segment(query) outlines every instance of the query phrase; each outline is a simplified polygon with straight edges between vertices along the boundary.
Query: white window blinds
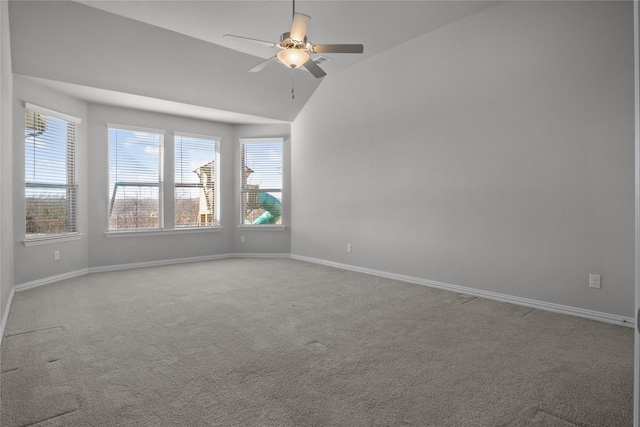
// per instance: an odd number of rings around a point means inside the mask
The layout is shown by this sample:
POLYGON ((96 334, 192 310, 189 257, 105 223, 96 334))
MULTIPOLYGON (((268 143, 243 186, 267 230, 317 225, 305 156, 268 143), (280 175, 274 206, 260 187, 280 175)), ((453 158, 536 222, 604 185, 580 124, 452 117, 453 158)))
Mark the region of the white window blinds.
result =
POLYGON ((27 103, 25 113, 25 187, 26 239, 67 234, 77 232, 77 200, 76 161, 76 133, 80 120, 69 116, 39 107, 27 103))
POLYGON ((126 230, 153 229, 162 228, 161 196, 162 192, 162 157, 163 135, 162 131, 158 131, 110 125, 109 130, 109 231, 126 230))
POLYGON ((175 228, 182 228, 212 226, 219 224, 219 167, 218 157, 219 145, 219 139, 210 137, 176 133, 174 139, 174 180, 175 228))
POLYGON ((266 139, 250 140, 241 140, 242 149, 241 178, 242 224, 264 225, 269 224, 282 224, 282 178, 283 156, 283 139, 266 139))

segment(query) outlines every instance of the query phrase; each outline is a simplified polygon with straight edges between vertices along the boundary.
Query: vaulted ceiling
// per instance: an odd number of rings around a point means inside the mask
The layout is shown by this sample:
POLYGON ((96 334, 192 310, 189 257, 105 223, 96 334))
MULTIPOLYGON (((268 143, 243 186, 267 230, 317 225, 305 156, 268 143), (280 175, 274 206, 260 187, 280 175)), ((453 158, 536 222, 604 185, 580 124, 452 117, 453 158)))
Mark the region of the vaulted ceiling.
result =
MULTIPOLYGON (((296 1, 296 11, 312 16, 307 38, 314 43, 364 43, 364 54, 324 54, 330 60, 321 65, 328 75, 318 80, 305 70, 289 70, 278 63, 259 73, 251 73, 247 70, 276 53, 274 49, 221 37, 230 34, 277 42, 280 35, 291 28, 292 1, 139 1, 84 1, 78 2, 10 1, 10 16, 13 72, 39 83, 88 101, 183 115, 233 123, 256 123, 292 121, 323 80, 338 78, 341 70, 355 63, 477 12, 496 3, 481 1, 296 1), (295 86, 295 99, 291 98, 291 87, 295 86)), ((408 59, 397 67, 410 67, 412 58, 408 59)), ((394 76, 380 76, 392 80, 394 76)))

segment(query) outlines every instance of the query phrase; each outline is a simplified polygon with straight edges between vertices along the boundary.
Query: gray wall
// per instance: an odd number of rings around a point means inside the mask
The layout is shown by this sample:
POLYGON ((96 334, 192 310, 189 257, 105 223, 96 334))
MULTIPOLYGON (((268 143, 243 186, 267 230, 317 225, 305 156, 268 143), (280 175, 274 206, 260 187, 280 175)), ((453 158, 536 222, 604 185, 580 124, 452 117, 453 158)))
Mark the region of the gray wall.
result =
POLYGON ((13 79, 11 65, 10 38, 8 20, 8 2, 0 2, 0 146, 0 319, 3 318, 11 289, 14 284, 13 249, 12 175, 12 149, 13 113, 12 109, 13 95, 13 79))
MULTIPOLYGON (((235 224, 230 220, 234 217, 233 194, 233 175, 226 172, 234 170, 233 158, 234 154, 233 125, 216 123, 92 104, 90 108, 89 137, 91 144, 89 159, 92 171, 88 179, 89 185, 92 189, 92 196, 88 216, 90 220, 89 234, 90 242, 89 267, 97 267, 130 263, 214 255, 228 253, 235 224), (135 126, 165 130, 165 176, 173 176, 173 131, 186 132, 220 137, 220 166, 221 222, 224 228, 215 232, 184 232, 176 234, 153 235, 124 237, 107 237, 109 189, 108 184, 108 142, 107 123, 135 126)), ((168 207, 165 211, 165 225, 173 227, 173 210, 168 207)), ((165 185, 165 194, 170 204, 173 197, 173 188, 165 185)))
MULTIPOLYGON (((13 153, 13 226, 10 230, 14 236, 12 249, 15 253, 15 284, 22 284, 94 268, 108 268, 124 264, 156 262, 230 254, 237 252, 247 253, 290 254, 290 231, 258 231, 244 228, 241 234, 246 235, 246 242, 240 246, 240 233, 238 229, 240 214, 238 191, 239 187, 240 137, 283 137, 285 141, 285 159, 289 156, 290 125, 234 125, 95 104, 90 104, 51 90, 21 76, 14 76, 13 124, 15 141, 21 141, 24 124, 24 101, 29 102, 82 118, 78 142, 79 213, 78 218, 79 232, 84 235, 80 240, 25 247, 22 242, 25 233, 24 208, 24 146, 16 143, 13 153), (221 202, 221 229, 217 231, 192 231, 168 232, 122 237, 106 237, 109 190, 108 185, 108 142, 107 123, 111 123, 165 130, 165 174, 173 175, 173 132, 186 132, 220 137, 221 176, 220 180, 221 202), (53 250, 60 250, 61 261, 53 261, 53 250)), ((165 186, 165 198, 169 200, 165 214, 165 228, 172 228, 173 220, 173 187, 165 186)), ((283 217, 286 223, 290 216, 290 194, 286 190, 283 196, 285 209, 283 217)), ((284 185, 289 186, 288 174, 284 185)), ((11 145, 3 143, 3 149, 11 145)))
MULTIPOLYGON (((635 263, 636 268, 635 273, 635 309, 640 311, 640 3, 634 0, 635 40, 635 121, 635 128, 636 132, 635 139, 636 192, 636 205, 635 212, 636 216, 635 233, 636 242, 635 251, 635 263)), ((634 385, 634 426, 640 425, 640 334, 634 334, 635 338, 634 385)), ((639 317, 636 314, 636 323, 639 317)))
MULTIPOLYGON (((132 263, 221 255, 239 252, 248 253, 290 253, 290 231, 279 232, 243 230, 247 241, 240 246, 240 232, 238 228, 240 215, 239 182, 240 146, 238 141, 239 137, 266 137, 279 136, 285 138, 285 147, 289 144, 290 125, 233 125, 90 104, 89 135, 91 146, 89 160, 92 172, 89 177, 89 186, 96 191, 89 206, 90 228, 89 268, 132 263), (107 150, 108 146, 107 123, 111 123, 145 127, 165 130, 165 160, 165 174, 172 174, 173 149, 172 144, 173 132, 186 132, 221 137, 220 152, 220 162, 221 230, 213 232, 202 231, 194 232, 182 232, 162 235, 123 237, 106 237, 104 233, 107 229, 108 179, 107 150)), ((165 225, 168 229, 173 221, 171 206, 165 213, 165 225)), ((173 199, 173 189, 165 185, 166 199, 173 199)), ((290 206, 289 197, 286 193, 282 197, 284 206, 290 206)))
POLYGON ((292 254, 634 318, 634 191, 633 18, 631 2, 506 2, 461 20, 325 78, 292 126, 292 254), (602 290, 588 288, 588 274, 602 274, 602 290), (346 243, 353 244, 353 253, 346 252, 346 243))

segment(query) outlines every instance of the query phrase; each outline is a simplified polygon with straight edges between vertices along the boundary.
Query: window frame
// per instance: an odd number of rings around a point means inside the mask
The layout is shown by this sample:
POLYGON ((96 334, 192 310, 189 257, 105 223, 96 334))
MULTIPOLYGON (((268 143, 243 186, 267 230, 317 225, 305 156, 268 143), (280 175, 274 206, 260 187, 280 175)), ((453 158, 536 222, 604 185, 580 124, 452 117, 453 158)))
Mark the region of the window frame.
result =
POLYGON ((165 160, 164 156, 165 150, 165 130, 145 127, 111 123, 107 123, 107 182, 108 187, 106 235, 135 235, 152 234, 164 232, 164 178, 165 160), (151 133, 159 135, 158 150, 158 217, 158 226, 154 228, 133 228, 111 229, 112 192, 111 185, 111 163, 110 159, 111 149, 111 142, 109 134, 111 130, 117 130, 135 132, 151 133))
POLYGON ((209 135, 200 134, 178 131, 173 131, 173 180, 172 184, 173 188, 173 204, 174 211, 173 230, 178 231, 185 231, 204 230, 221 228, 221 202, 220 197, 221 193, 220 188, 220 164, 220 153, 221 137, 209 135), (176 186, 176 164, 177 149, 178 145, 177 140, 180 137, 213 141, 215 174, 214 183, 214 196, 213 219, 212 224, 201 226, 178 226, 176 215, 176 198, 175 194, 176 186))
POLYGON ((82 119, 74 116, 24 101, 23 120, 24 139, 23 146, 23 187, 24 195, 23 200, 25 213, 23 230, 24 236, 23 242, 24 246, 30 246, 67 241, 78 240, 84 235, 79 232, 79 198, 78 159, 79 133, 82 119), (26 175, 27 169, 26 165, 27 123, 27 112, 42 115, 66 122, 67 132, 64 155, 67 160, 65 173, 66 177, 66 184, 58 184, 66 186, 68 192, 71 187, 72 193, 71 212, 66 211, 67 222, 71 216, 72 231, 34 236, 28 236, 27 231, 26 206, 27 188, 40 188, 36 185, 29 185, 26 175), (73 137, 70 138, 68 126, 73 126, 73 137), (68 164, 71 158, 71 165, 68 164))
MULTIPOLYGON (((240 197, 239 206, 239 223, 238 227, 242 229, 282 231, 286 229, 284 210, 285 188, 285 137, 258 137, 254 138, 248 137, 239 138, 239 150, 240 152, 238 166, 238 188, 237 193, 240 197), (280 202, 281 208, 280 224, 248 224, 244 223, 245 219, 245 201, 243 184, 244 182, 244 147, 246 143, 273 143, 275 142, 279 143, 281 147, 282 157, 282 161, 280 165, 282 178, 281 185, 279 189, 281 196, 280 202)), ((274 188, 265 188, 264 191, 267 192, 275 190, 274 188)))

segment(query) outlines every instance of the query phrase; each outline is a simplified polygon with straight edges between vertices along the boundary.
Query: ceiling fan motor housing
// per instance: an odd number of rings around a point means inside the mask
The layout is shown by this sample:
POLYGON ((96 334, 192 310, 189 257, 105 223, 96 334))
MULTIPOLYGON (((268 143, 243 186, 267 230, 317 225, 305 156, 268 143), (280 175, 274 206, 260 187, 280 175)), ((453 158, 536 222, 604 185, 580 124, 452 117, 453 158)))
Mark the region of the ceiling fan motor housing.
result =
POLYGON ((280 42, 279 46, 283 49, 292 49, 307 50, 308 46, 307 37, 305 36, 303 41, 299 41, 295 40, 290 37, 290 32, 284 32, 280 37, 280 42))

